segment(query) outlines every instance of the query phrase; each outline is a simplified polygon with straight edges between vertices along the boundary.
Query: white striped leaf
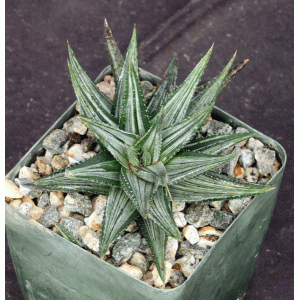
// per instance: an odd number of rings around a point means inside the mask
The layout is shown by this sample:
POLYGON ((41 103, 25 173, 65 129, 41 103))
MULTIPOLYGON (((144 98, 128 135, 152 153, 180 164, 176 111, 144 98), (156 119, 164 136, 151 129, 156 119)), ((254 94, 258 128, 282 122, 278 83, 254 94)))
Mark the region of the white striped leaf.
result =
POLYGON ((112 187, 109 193, 107 201, 103 220, 101 228, 99 247, 99 257, 103 258, 109 247, 116 239, 139 215, 132 202, 123 190, 122 188, 112 187))

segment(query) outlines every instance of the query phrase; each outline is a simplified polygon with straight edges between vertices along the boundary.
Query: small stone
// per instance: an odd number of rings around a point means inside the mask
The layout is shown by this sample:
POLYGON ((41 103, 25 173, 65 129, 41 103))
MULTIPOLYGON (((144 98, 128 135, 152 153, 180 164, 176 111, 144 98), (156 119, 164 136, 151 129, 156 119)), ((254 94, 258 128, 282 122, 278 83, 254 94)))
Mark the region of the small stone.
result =
POLYGON ((175 260, 176 255, 178 248, 178 244, 179 246, 178 240, 172 237, 168 237, 166 247, 166 254, 165 258, 167 261, 174 262, 175 260))
POLYGON ((187 225, 183 230, 183 234, 186 239, 193 245, 197 243, 199 240, 199 236, 197 230, 194 226, 190 225, 187 225))
POLYGON ((207 226, 205 227, 204 227, 198 230, 199 237, 200 236, 211 236, 211 235, 219 237, 223 234, 223 232, 211 226, 207 226))
POLYGON ((135 221, 133 221, 128 227, 126 230, 126 231, 131 232, 135 232, 138 228, 137 222, 135 221))
POLYGON ((149 271, 147 272, 143 275, 142 280, 143 282, 151 286, 155 285, 154 284, 153 276, 152 271, 149 271))
POLYGON ((19 187, 12 181, 7 179, 5 179, 5 196, 10 198, 15 199, 22 198, 24 195, 19 191, 19 187))
POLYGON ((63 150, 62 157, 65 158, 65 155, 70 147, 73 145, 73 142, 69 140, 63 145, 63 150))
POLYGON ((29 178, 35 180, 41 177, 40 176, 38 173, 32 171, 32 169, 26 166, 24 166, 20 169, 19 174, 19 178, 29 178))
POLYGON ((146 260, 143 254, 139 253, 140 252, 135 252, 129 261, 129 264, 138 268, 143 272, 141 273, 146 273, 147 269, 148 269, 148 265, 146 260))
POLYGON ((141 85, 144 96, 146 96, 149 91, 153 88, 153 85, 148 81, 141 81, 141 83, 140 81, 141 85))
POLYGON ((86 134, 88 138, 93 138, 91 139, 96 140, 94 135, 92 131, 89 129, 88 129, 86 134))
POLYGON ((30 169, 32 172, 37 173, 38 173, 38 170, 35 164, 33 164, 35 163, 31 164, 30 169))
POLYGON ((192 204, 186 211, 185 217, 186 217, 187 222, 197 228, 209 225, 212 222, 213 218, 213 213, 209 206, 205 204, 192 204))
POLYGON ((37 206, 43 209, 48 207, 49 205, 50 207, 50 198, 48 193, 44 193, 38 198, 37 202, 37 206))
POLYGON ((272 170, 273 165, 275 161, 275 151, 265 148, 261 148, 263 149, 258 149, 255 153, 255 158, 257 163, 257 167, 260 173, 261 174, 265 176, 271 172, 272 170))
POLYGON ((125 262, 126 263, 124 263, 119 267, 118 268, 128 274, 139 280, 142 278, 143 274, 143 272, 137 267, 130 265, 125 262))
POLYGON ((268 178, 262 178, 257 182, 260 184, 264 184, 264 185, 268 183, 270 179, 268 178))
POLYGON ((219 237, 213 236, 201 236, 197 244, 200 247, 205 248, 209 248, 213 246, 214 246, 215 242, 219 239, 219 237))
POLYGON ((108 75, 106 75, 105 77, 104 75, 103 81, 108 82, 111 86, 115 87, 115 85, 114 78, 112 76, 108 75))
POLYGON ((119 265, 129 260, 135 252, 139 249, 141 242, 141 235, 138 233, 133 233, 135 234, 128 233, 117 242, 114 247, 112 252, 113 262, 119 265))
POLYGON ((253 198, 249 197, 247 198, 237 199, 229 200, 228 204, 230 209, 234 215, 238 215, 242 210, 248 206, 252 199, 253 198))
POLYGON ((94 143, 96 142, 94 138, 86 138, 82 140, 81 145, 85 153, 86 152, 87 152, 91 150, 94 143))
POLYGON ((89 217, 84 219, 84 221, 87 226, 96 230, 100 229, 102 225, 104 213, 104 211, 95 210, 89 217))
POLYGON ((228 124, 215 120, 211 120, 207 129, 207 136, 211 136, 221 134, 228 134, 232 132, 232 127, 228 124))
POLYGON ((184 213, 180 212, 174 212, 173 215, 174 220, 177 226, 177 227, 182 228, 186 226, 187 224, 187 223, 184 213))
POLYGON ((74 116, 66 122, 65 122, 63 126, 63 130, 67 133, 77 133, 81 135, 84 135, 87 131, 87 126, 80 122, 76 115, 74 116))
POLYGON ((24 202, 28 202, 32 204, 32 207, 36 206, 35 202, 31 199, 25 196, 22 198, 21 197, 21 201, 24 202))
POLYGON ((9 203, 13 201, 13 199, 8 197, 5 197, 5 202, 9 204, 9 203))
POLYGON ((87 226, 84 225, 79 228, 79 237, 81 242, 89 249, 94 253, 98 254, 99 250, 99 237, 97 233, 87 226))
POLYGON ((186 279, 180 270, 171 269, 170 279, 169 281, 170 285, 174 288, 178 287, 184 283, 186 279))
POLYGON ((80 162, 76 160, 71 157, 68 157, 68 158, 70 165, 74 165, 79 163, 80 162))
POLYGON ((83 155, 81 156, 85 159, 83 160, 86 160, 96 155, 97 153, 94 151, 90 151, 86 153, 81 154, 83 155))
POLYGON ((64 196, 63 192, 59 191, 52 191, 54 192, 50 192, 50 204, 55 206, 58 207, 64 205, 64 196))
POLYGON ((103 81, 97 84, 96 85, 102 93, 103 93, 111 100, 113 100, 115 92, 115 87, 111 86, 108 82, 103 81))
POLYGON ((42 216, 44 212, 44 209, 43 209, 39 207, 35 206, 36 207, 32 207, 27 213, 27 216, 36 221, 38 221, 42 216))
POLYGON ((37 188, 33 186, 29 186, 28 184, 32 184, 34 182, 33 179, 27 178, 15 178, 15 182, 19 185, 19 191, 25 196, 31 199, 39 197, 42 195, 42 191, 37 188))
POLYGON ((240 154, 241 150, 240 148, 236 148, 236 146, 232 152, 237 154, 230 162, 226 163, 223 167, 222 172, 230 176, 233 176, 236 165, 239 159, 240 154))
MULTIPOLYGON (((235 133, 247 133, 250 132, 246 129, 242 127, 237 127, 235 131, 235 133)), ((245 146, 246 142, 247 144, 248 139, 246 139, 242 141, 236 144, 235 143, 235 147, 241 148, 241 147, 245 146)))
POLYGON ((67 134, 68 140, 69 140, 73 143, 78 144, 80 144, 82 140, 82 139, 81 135, 75 132, 70 132, 67 134))
POLYGON ((98 153, 99 152, 101 151, 101 146, 99 144, 95 144, 97 145, 95 146, 94 151, 98 153))
POLYGON ((12 201, 8 204, 17 209, 19 208, 19 207, 22 203, 22 201, 20 200, 14 200, 12 201))
POLYGON ((52 168, 50 164, 51 164, 51 158, 49 157, 45 157, 46 156, 42 157, 37 157, 35 163, 38 169, 39 174, 44 175, 48 175, 52 173, 52 168))
POLYGON ((63 148, 62 148, 64 144, 67 140, 67 134, 64 130, 58 129, 56 129, 51 133, 44 139, 42 144, 45 149, 50 151, 54 154, 59 154, 63 152, 63 148))
POLYGON ((257 150, 263 148, 263 143, 256 139, 252 138, 250 138, 246 144, 246 148, 252 150, 255 154, 257 150))
POLYGON ((172 204, 172 208, 173 212, 177 211, 180 212, 178 211, 183 211, 185 207, 186 203, 185 201, 173 201, 172 204))
POLYGON ((213 210, 213 219, 210 223, 211 226, 216 228, 219 229, 224 229, 225 231, 232 221, 234 217, 233 215, 225 211, 221 211, 214 209, 213 210))
POLYGON ((50 205, 44 212, 44 213, 40 219, 37 221, 41 224, 48 228, 49 228, 55 225, 54 224, 52 221, 53 220, 57 222, 59 222, 59 217, 56 206, 54 206, 50 205))
POLYGON ((64 200, 64 204, 67 210, 71 212, 76 212, 81 214, 87 217, 91 215, 92 209, 92 203, 88 196, 82 195, 76 192, 71 192, 73 193, 68 193, 64 200))
POLYGON ((280 162, 279 164, 278 160, 275 159, 274 163, 271 170, 270 175, 273 177, 278 171, 280 167, 280 162))
POLYGON ((75 238, 78 239, 79 237, 79 230, 82 225, 83 227, 83 222, 79 220, 75 219, 71 217, 61 218, 60 224, 75 238))
POLYGON ((197 244, 193 245, 189 243, 190 242, 186 240, 181 243, 178 251, 178 255, 187 256, 191 255, 196 258, 199 259, 203 259, 204 255, 206 254, 208 250, 204 247, 201 247, 197 244))
POLYGON ((151 256, 152 253, 150 248, 148 244, 146 239, 144 238, 142 238, 141 241, 138 251, 149 256, 151 256))
POLYGON ((51 163, 52 168, 56 171, 64 168, 68 166, 69 164, 69 163, 68 159, 67 159, 63 157, 61 156, 63 155, 55 155, 52 160, 51 163))
POLYGON ((69 148, 66 154, 66 156, 69 160, 70 156, 72 158, 78 162, 84 161, 86 159, 83 157, 84 151, 81 145, 79 144, 74 144, 73 146, 69 148))
POLYGON ((67 210, 66 209, 64 205, 57 207, 57 209, 59 216, 60 219, 70 217, 72 213, 67 210))
POLYGON ((99 195, 97 196, 95 196, 92 200, 92 211, 98 210, 100 211, 104 211, 105 209, 106 204, 107 200, 107 196, 99 195))
POLYGON ((172 264, 168 261, 166 261, 165 264, 165 278, 164 283, 160 277, 156 265, 154 268, 152 272, 154 282, 154 286, 157 287, 161 287, 168 282, 169 282, 171 274, 171 272, 172 264))
POLYGON ((82 214, 78 214, 74 213, 76 214, 72 214, 72 217, 81 221, 84 222, 84 218, 85 220, 84 216, 80 215, 82 214))
POLYGON ((222 200, 218 201, 212 201, 208 203, 210 205, 219 210, 221 210, 224 202, 226 200, 222 200))
POLYGON ((194 257, 195 256, 190 255, 188 256, 184 256, 181 258, 175 261, 175 264, 179 264, 180 266, 180 270, 187 279, 193 272, 195 268, 195 265, 196 261, 194 257))
POLYGON ((48 158, 52 159, 55 154, 50 151, 51 150, 46 150, 45 153, 44 157, 48 157, 48 158))
POLYGON ((259 173, 258 169, 253 167, 250 167, 245 169, 245 179, 249 182, 255 183, 257 182, 259 177, 259 173))
POLYGON ((22 202, 22 203, 18 208, 18 209, 22 214, 26 215, 27 213, 33 206, 31 203, 26 201, 27 202, 22 202))
POLYGON ((240 179, 243 179, 245 174, 245 169, 238 163, 237 163, 234 169, 233 176, 240 179))
POLYGON ((247 168, 254 164, 255 162, 254 153, 249 149, 242 149, 240 153, 239 159, 239 163, 240 163, 242 167, 247 168))

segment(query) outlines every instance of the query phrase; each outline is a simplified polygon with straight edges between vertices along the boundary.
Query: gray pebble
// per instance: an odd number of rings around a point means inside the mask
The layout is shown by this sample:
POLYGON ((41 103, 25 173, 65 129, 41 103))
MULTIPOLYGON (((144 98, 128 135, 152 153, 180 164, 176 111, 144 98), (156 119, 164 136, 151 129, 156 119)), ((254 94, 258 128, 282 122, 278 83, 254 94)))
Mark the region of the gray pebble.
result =
POLYGON ((81 214, 87 217, 91 215, 92 209, 92 203, 88 196, 82 195, 76 192, 72 193, 68 193, 64 200, 65 209, 71 212, 76 212, 81 214))
POLYGON ((142 238, 141 241, 138 251, 142 253, 148 255, 146 256, 151 256, 152 254, 149 244, 147 242, 146 238, 142 238))
POLYGON ((78 120, 77 116, 74 116, 66 122, 65 122, 63 126, 63 130, 64 130, 68 133, 74 132, 80 134, 80 135, 84 135, 87 131, 87 127, 82 123, 78 120))
POLYGON ((227 229, 230 224, 233 221, 234 215, 226 211, 220 211, 216 209, 213 209, 213 221, 209 224, 213 227, 219 229, 227 229))
POLYGON ((208 205, 202 204, 193 204, 188 208, 187 208, 185 213, 185 217, 188 223, 192 225, 196 228, 203 227, 210 224, 213 219, 213 214, 211 210, 208 205))
POLYGON ((233 151, 231 151, 237 153, 237 155, 228 163, 223 166, 222 171, 224 173, 228 175, 229 176, 233 176, 234 172, 234 170, 239 159, 241 151, 241 149, 235 147, 233 151))
POLYGON ((186 240, 181 243, 177 253, 178 255, 189 256, 187 255, 192 255, 196 258, 201 260, 208 251, 208 249, 201 247, 198 245, 197 244, 193 245, 189 243, 190 242, 186 240))
POLYGON ((79 237, 79 230, 81 226, 83 226, 84 223, 81 221, 77 219, 70 217, 66 217, 61 219, 60 223, 74 238, 78 239, 79 237))
POLYGON ((242 167, 247 168, 254 164, 255 162, 254 153, 249 149, 242 149, 240 153, 239 159, 239 163, 240 163, 242 167))
POLYGON ((210 120, 209 125, 207 129, 207 136, 211 136, 221 134, 227 134, 232 132, 232 127, 228 124, 215 120, 210 120))
POLYGON ((182 273, 181 271, 175 269, 171 269, 171 274, 169 282, 172 287, 174 288, 178 287, 184 283, 186 279, 182 273))
POLYGON ((44 209, 50 206, 50 198, 48 193, 44 193, 38 198, 37 205, 37 206, 44 209))
POLYGON ((44 225, 44 226, 49 228, 53 226, 55 224, 51 221, 53 220, 57 222, 59 222, 59 214, 58 214, 56 206, 54 206, 50 205, 45 211, 41 218, 37 221, 41 224, 44 225))
POLYGON ((250 138, 246 144, 246 148, 247 148, 253 151, 254 153, 259 149, 263 148, 263 143, 256 139, 252 138, 250 138))
POLYGON ((133 233, 135 234, 128 233, 118 241, 115 245, 113 249, 112 255, 114 263, 119 265, 123 263, 128 261, 132 256, 139 248, 141 243, 141 235, 138 233, 133 233))
MULTIPOLYGON (((246 129, 242 127, 237 127, 235 131, 235 133, 247 133, 250 132, 246 129)), ((247 139, 245 140, 240 142, 235 145, 235 146, 240 148, 244 146, 247 142, 248 141, 247 139)))
POLYGON ((31 184, 34 183, 34 180, 30 178, 16 178, 15 181, 19 186, 19 191, 25 196, 31 199, 39 197, 42 195, 42 191, 40 189, 36 188, 33 186, 27 186, 27 184, 31 184))
POLYGON ((261 174, 265 176, 271 172, 275 159, 275 151, 265 148, 261 148, 263 149, 258 149, 255 153, 255 158, 257 163, 257 167, 260 173, 261 174))
POLYGON ((234 215, 238 215, 251 201, 252 199, 251 197, 247 197, 249 198, 235 199, 229 200, 228 205, 230 209, 234 215))
POLYGON ((44 139, 42 144, 45 149, 48 150, 54 154, 59 154, 63 152, 63 146, 64 144, 67 140, 67 133, 63 130, 59 129, 55 129, 53 132, 44 139))

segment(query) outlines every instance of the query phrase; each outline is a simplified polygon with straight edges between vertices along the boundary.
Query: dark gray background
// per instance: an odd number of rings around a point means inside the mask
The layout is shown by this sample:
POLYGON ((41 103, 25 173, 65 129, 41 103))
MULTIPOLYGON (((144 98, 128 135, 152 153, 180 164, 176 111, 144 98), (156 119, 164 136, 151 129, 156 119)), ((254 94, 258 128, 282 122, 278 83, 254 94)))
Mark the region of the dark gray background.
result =
MULTIPOLYGON (((214 77, 225 65, 236 50, 238 50, 236 62, 249 58, 249 64, 219 96, 217 106, 221 108, 281 143, 288 153, 288 162, 272 220, 259 256, 256 268, 244 299, 293 299, 293 233, 293 84, 293 2, 285 0, 251 1, 247 0, 223 1, 211 0, 151 1, 109 0, 94 1, 88 0, 50 0, 46 1, 30 0, 8 0, 6 4, 6 173, 10 170, 50 126, 71 104, 75 99, 67 69, 67 41, 68 39, 78 59, 91 78, 95 78, 104 66, 108 65, 109 61, 104 42, 103 29, 103 22, 106 17, 122 52, 125 53, 131 36, 134 22, 137 26, 140 52, 140 65, 145 69, 161 77, 172 58, 173 53, 177 51, 179 58, 179 70, 178 83, 182 82, 214 41, 214 51, 203 80, 214 77)), ((9 252, 6 245, 6 299, 23 299, 19 288, 9 252)))

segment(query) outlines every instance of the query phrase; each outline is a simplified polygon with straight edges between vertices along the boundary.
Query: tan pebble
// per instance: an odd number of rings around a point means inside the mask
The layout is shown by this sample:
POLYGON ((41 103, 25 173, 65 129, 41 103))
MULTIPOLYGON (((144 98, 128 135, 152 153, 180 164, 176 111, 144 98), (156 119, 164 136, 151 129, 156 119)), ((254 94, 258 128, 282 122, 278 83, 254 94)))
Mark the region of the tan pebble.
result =
POLYGON ((19 192, 19 188, 13 181, 6 179, 5 180, 5 196, 14 199, 18 199, 23 197, 24 196, 23 194, 19 192))
POLYGON ((31 179, 35 180, 41 177, 40 176, 37 172, 32 172, 34 171, 30 168, 26 166, 24 166, 20 169, 19 174, 19 178, 31 178, 31 179))
POLYGON ((100 229, 102 224, 104 213, 104 211, 101 211, 95 210, 89 217, 84 219, 85 224, 91 228, 92 228, 96 230, 100 229))
POLYGON ((151 286, 155 285, 154 284, 154 282, 153 278, 150 278, 142 280, 143 282, 151 286))
POLYGON ((172 264, 168 261, 166 261, 165 266, 165 278, 164 283, 160 277, 156 265, 154 268, 152 272, 153 276, 154 284, 156 287, 161 287, 169 281, 170 279, 172 264))
POLYGON ((129 264, 138 268, 144 273, 146 273, 147 269, 147 262, 144 255, 138 252, 135 252, 131 258, 130 257, 129 264))
POLYGON ((179 246, 178 240, 172 237, 168 237, 166 247, 166 260, 173 262, 175 261, 175 257, 178 249, 178 244, 179 246))
POLYGON ((250 167, 245 169, 245 179, 249 182, 255 182, 253 183, 257 182, 257 181, 259 177, 259 172, 257 168, 250 167))
POLYGON ((22 214, 26 215, 27 213, 33 206, 31 203, 26 201, 27 202, 22 202, 22 203, 18 208, 18 209, 22 214))
POLYGON ((83 216, 79 214, 76 213, 72 215, 72 217, 79 220, 84 221, 84 216, 83 216))
POLYGON ((45 210, 39 207, 35 206, 36 207, 32 207, 27 213, 27 216, 31 218, 36 221, 41 218, 41 217, 43 214, 45 210))
POLYGON ((211 226, 205 226, 207 227, 203 227, 200 229, 198 231, 199 236, 208 236, 212 235, 220 237, 223 233, 222 231, 218 230, 211 226))
POLYGON ((245 174, 245 171, 243 167, 238 163, 237 163, 234 170, 233 175, 234 177, 243 179, 245 174))
POLYGON ((96 155, 97 153, 94 151, 90 151, 86 153, 81 154, 83 155, 81 156, 85 159, 88 159, 96 155))
MULTIPOLYGON (((159 289, 165 289, 165 284, 161 286, 156 287, 159 289)), ((155 284, 155 283, 154 282, 154 284, 155 284)))
POLYGON ((83 148, 81 144, 74 144, 73 146, 69 148, 66 154, 66 156, 69 160, 71 162, 69 158, 71 158, 77 161, 78 162, 84 161, 85 160, 83 156, 84 152, 83 148))
POLYGON ((135 221, 133 221, 128 227, 126 230, 126 231, 131 232, 132 232, 133 229, 137 226, 137 222, 135 221))
POLYGON ((38 174, 38 170, 35 164, 33 164, 35 163, 31 164, 30 169, 31 171, 38 174))
POLYGON ((103 79, 103 81, 108 82, 112 87, 116 87, 115 86, 114 78, 112 76, 108 75, 106 75, 103 79))
POLYGON ((44 175, 48 175, 52 173, 52 168, 50 164, 51 162, 51 158, 49 157, 37 157, 36 161, 35 163, 38 169, 39 174, 44 175))
POLYGON ((138 268, 134 266, 132 266, 126 263, 122 264, 119 268, 119 269, 136 278, 140 280, 141 279, 143 275, 142 271, 138 268))
POLYGON ((23 202, 29 202, 33 205, 31 206, 36 206, 36 205, 33 200, 25 196, 20 200, 23 202))
POLYGON ((70 217, 72 213, 70 211, 66 210, 65 206, 63 204, 61 207, 60 205, 57 209, 59 216, 60 219, 68 217, 70 217))
POLYGON ((270 175, 273 177, 278 171, 280 166, 280 164, 277 159, 275 159, 274 163, 271 169, 270 175))
POLYGON ((174 263, 172 268, 176 270, 180 270, 179 271, 181 270, 181 265, 178 263, 174 263))
POLYGON ((115 92, 115 88, 113 87, 107 82, 101 81, 103 82, 101 82, 96 85, 102 93, 103 93, 111 100, 113 100, 115 92))
POLYGON ((232 212, 229 207, 228 202, 229 201, 226 201, 223 206, 223 210, 228 211, 226 212, 232 213, 232 212))
POLYGON ((185 207, 186 203, 187 202, 181 201, 173 201, 172 204, 172 210, 173 212, 177 211, 180 212, 178 211, 183 211, 185 207))
POLYGON ((153 279, 153 276, 152 271, 148 271, 143 275, 142 280, 151 279, 153 279))
POLYGON ((63 157, 61 156, 63 155, 55 155, 52 160, 51 163, 52 168, 53 166, 53 170, 59 170, 64 168, 68 166, 69 164, 69 160, 63 157))
POLYGON ((208 247, 212 247, 218 239, 218 237, 214 236, 201 236, 197 244, 199 246, 204 248, 208 247))
POLYGON ((107 196, 99 195, 95 197, 92 200, 92 211, 98 210, 100 211, 104 211, 105 209, 106 204, 107 200, 107 196))
POLYGON ((14 207, 14 208, 18 209, 18 208, 22 203, 22 201, 20 200, 14 200, 12 201, 8 204, 14 207))
POLYGON ((8 197, 5 197, 5 202, 7 203, 11 203, 9 202, 13 201, 13 199, 8 197))
POLYGON ((82 243, 88 247, 92 252, 97 253, 99 252, 99 237, 96 232, 89 228, 86 231, 85 229, 81 230, 81 228, 84 226, 81 226, 79 232, 79 237, 81 237, 81 239, 82 243), (85 233, 83 236, 81 235, 84 233, 85 233))
POLYGON ((154 261, 150 266, 149 269, 151 271, 154 269, 155 265, 154 261))
POLYGON ((64 196, 63 192, 57 191, 52 191, 54 192, 50 192, 50 204, 55 206, 58 207, 64 205, 64 196))

